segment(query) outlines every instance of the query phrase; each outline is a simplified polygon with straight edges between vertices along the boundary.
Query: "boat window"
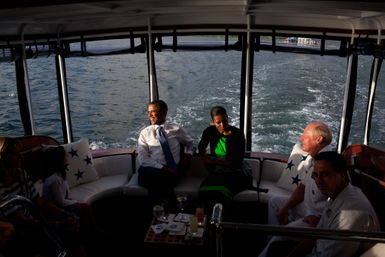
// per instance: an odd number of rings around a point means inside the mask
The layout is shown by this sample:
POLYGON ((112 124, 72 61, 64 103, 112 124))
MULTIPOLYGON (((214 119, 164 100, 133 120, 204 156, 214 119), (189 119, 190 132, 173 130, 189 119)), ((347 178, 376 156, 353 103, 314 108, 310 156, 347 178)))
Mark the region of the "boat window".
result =
MULTIPOLYGON (((373 56, 359 56, 358 74, 357 85, 355 111, 353 115, 352 126, 352 131, 349 140, 350 143, 361 144, 364 142, 364 135, 367 104, 368 102, 370 79, 370 74, 373 61, 373 56)), ((385 115, 385 80, 382 67, 379 76, 376 89, 371 126, 369 142, 370 145, 375 145, 385 147, 385 122, 383 118, 385 115)))
POLYGON ((328 124, 332 131, 334 139, 332 144, 335 148, 339 130, 346 75, 346 58, 304 54, 260 51, 255 53, 254 58, 252 117, 252 151, 259 151, 285 153, 290 153, 293 144, 297 142, 305 126, 313 120, 320 120, 328 124))
POLYGON ((369 143, 373 145, 381 147, 383 149, 385 149, 385 119, 384 121, 385 113, 385 77, 384 70, 383 66, 382 66, 378 81, 376 93, 372 121, 372 129, 370 138, 369 143))
POLYGON ((16 78, 14 62, 12 61, 8 61, 4 62, 0 62, 0 101, 0 135, 23 135, 24 132, 21 120, 18 102, 18 98, 16 84, 16 78))
MULTIPOLYGON (((91 139, 91 148, 122 147, 135 147, 140 129, 148 124, 148 120, 146 115, 146 111, 148 100, 148 88, 147 61, 146 54, 138 53, 135 54, 92 56, 84 58, 75 57, 66 59, 68 88, 72 123, 74 138, 77 139, 84 137, 91 139)), ((108 44, 113 50, 119 48, 122 43, 121 39, 116 41, 109 41, 108 44)), ((92 46, 86 50, 89 51, 97 46, 92 46)))
POLYGON ((60 118, 61 118, 60 112, 55 65, 55 59, 54 54, 48 57, 36 58, 37 59, 32 58, 27 60, 28 73, 29 77, 31 93, 32 110, 34 119, 35 134, 46 135, 50 136, 60 141, 63 140, 62 130, 60 118))
MULTIPOLYGON (((216 105, 221 105, 226 108, 230 119, 230 124, 239 127, 240 103, 240 85, 241 51, 207 50, 203 51, 185 50, 197 45, 209 47, 224 45, 224 36, 200 37, 185 36, 183 37, 178 37, 178 47, 186 49, 179 49, 175 52, 167 51, 155 52, 155 60, 157 68, 157 72, 159 92, 159 97, 167 102, 169 106, 168 120, 174 122, 181 124, 193 138, 194 142, 198 143, 202 133, 205 128, 210 125, 210 109, 216 105)), ((168 45, 172 44, 172 37, 163 37, 163 45, 168 45)), ((233 44, 236 38, 229 38, 229 44, 233 44)))
MULTIPOLYGON (((101 41, 91 41, 84 44, 80 42, 70 44, 70 58, 66 58, 66 70, 73 132, 75 140, 84 137, 90 138, 92 148, 123 147, 135 147, 140 129, 147 125, 146 107, 149 99, 148 94, 147 55, 143 52, 143 38, 138 37, 133 39, 120 39, 101 41), (136 53, 130 55, 130 49, 136 53)), ((346 78, 347 58, 320 54, 291 53, 287 51, 273 51, 263 48, 254 52, 254 58, 252 112, 252 151, 289 153, 293 144, 297 141, 307 123, 313 120, 322 120, 332 128, 335 146, 339 131, 346 78)), ((160 38, 154 34, 155 43, 155 60, 159 97, 169 104, 168 120, 183 125, 197 143, 204 128, 210 124, 209 112, 211 107, 218 104, 224 106, 228 110, 231 125, 240 127, 240 109, 241 53, 237 46, 238 37, 230 34, 225 48, 225 36, 164 36, 160 38)), ((42 49, 38 58, 30 57, 27 61, 30 82, 35 133, 51 136, 63 142, 58 97, 54 55, 44 54, 42 49)), ((14 62, 4 60, 0 63, 1 87, 3 116, 0 122, 0 133, 6 135, 24 135, 20 117, 17 94, 14 62)), ((360 55, 359 60, 355 111, 353 115, 349 144, 363 142, 365 111, 367 107, 369 79, 373 56, 360 55)), ((370 144, 383 146, 385 134, 383 121, 385 93, 384 75, 380 72, 374 107, 370 137, 370 144)), ((328 51, 338 51, 340 47, 339 41, 326 40, 324 48, 328 51)), ((297 45, 295 38, 277 38, 281 45, 297 45)), ((272 44, 272 37, 261 38, 261 44, 272 44)), ((313 47, 319 49, 319 43, 314 46, 302 46, 306 48, 313 47)))

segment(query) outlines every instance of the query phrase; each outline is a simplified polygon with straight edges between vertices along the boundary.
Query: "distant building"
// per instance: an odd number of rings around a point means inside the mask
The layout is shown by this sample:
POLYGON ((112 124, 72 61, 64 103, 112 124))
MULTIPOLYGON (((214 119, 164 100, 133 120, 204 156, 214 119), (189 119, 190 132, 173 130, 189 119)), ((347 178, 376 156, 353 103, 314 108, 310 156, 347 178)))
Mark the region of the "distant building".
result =
POLYGON ((299 37, 298 39, 297 37, 297 45, 304 46, 310 46, 319 45, 320 43, 320 39, 307 38, 303 38, 299 37))

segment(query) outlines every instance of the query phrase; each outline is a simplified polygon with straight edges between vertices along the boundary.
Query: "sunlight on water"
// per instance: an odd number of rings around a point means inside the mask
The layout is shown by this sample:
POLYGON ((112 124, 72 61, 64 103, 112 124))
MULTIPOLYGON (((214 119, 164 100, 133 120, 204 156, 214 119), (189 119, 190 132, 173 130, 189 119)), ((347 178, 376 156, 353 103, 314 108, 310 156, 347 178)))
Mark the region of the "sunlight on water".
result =
MULTIPOLYGON (((346 59, 333 57, 280 53, 258 52, 255 56, 252 110, 252 151, 260 151, 289 153, 307 123, 313 120, 321 120, 327 123, 332 129, 335 144, 339 130, 345 81, 346 59)), ((148 83, 146 58, 144 54, 108 56, 82 58, 71 58, 66 60, 72 122, 75 139, 86 137, 90 139, 92 148, 123 147, 135 147, 140 129, 148 125, 146 114, 146 105, 148 101, 148 83)), ((197 144, 204 128, 210 124, 210 108, 215 105, 223 105, 228 111, 232 125, 239 126, 241 52, 228 52, 161 52, 155 54, 160 98, 166 101, 169 106, 168 121, 182 124, 197 144)), ((29 78, 30 76, 36 130, 38 134, 50 135, 62 142, 62 137, 54 65, 54 57, 28 60, 29 78)), ((1 91, 0 132, 5 135, 22 135, 23 132, 17 105, 17 96, 13 63, 0 63, 1 91)), ((365 110, 367 98, 367 85, 371 62, 369 57, 364 57, 360 68, 361 72, 357 88, 357 110, 365 110)), ((377 144, 383 144, 385 134, 384 107, 385 101, 376 103, 371 138, 377 144)), ((362 111, 356 114, 353 121, 351 142, 362 143, 363 120, 362 111)), ((385 90, 380 82, 377 96, 384 100, 385 90)))

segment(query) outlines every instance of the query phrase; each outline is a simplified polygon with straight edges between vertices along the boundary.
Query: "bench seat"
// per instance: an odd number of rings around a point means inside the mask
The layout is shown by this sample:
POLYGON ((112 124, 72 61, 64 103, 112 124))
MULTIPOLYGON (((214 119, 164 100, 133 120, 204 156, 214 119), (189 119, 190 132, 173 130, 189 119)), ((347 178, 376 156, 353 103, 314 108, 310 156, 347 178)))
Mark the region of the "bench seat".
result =
MULTIPOLYGON (((69 197, 80 202, 91 203, 106 196, 117 195, 122 195, 144 197, 148 196, 148 190, 138 184, 138 179, 136 155, 134 149, 128 149, 120 148, 118 149, 94 150, 92 152, 94 166, 97 173, 97 179, 70 187, 69 197)), ((286 195, 290 195, 290 192, 277 186, 276 184, 285 165, 286 155, 275 155, 260 153, 257 155, 254 153, 246 156, 245 160, 251 168, 251 172, 254 188, 259 187, 263 189, 268 189, 267 193, 254 190, 246 190, 237 194, 234 198, 234 201, 241 202, 260 202, 267 203, 268 199, 274 196, 286 195)), ((197 198, 200 185, 207 173, 203 163, 198 156, 194 156, 184 176, 174 190, 175 194, 184 193, 191 199, 197 198)), ((49 137, 30 136, 24 141, 29 149, 35 149, 40 143, 47 143, 48 139, 50 144, 59 144, 54 140, 49 140, 49 137)), ((36 185, 40 193, 42 187, 41 183, 37 180, 36 185)), ((34 172, 38 171, 38 167, 34 167, 34 172)))

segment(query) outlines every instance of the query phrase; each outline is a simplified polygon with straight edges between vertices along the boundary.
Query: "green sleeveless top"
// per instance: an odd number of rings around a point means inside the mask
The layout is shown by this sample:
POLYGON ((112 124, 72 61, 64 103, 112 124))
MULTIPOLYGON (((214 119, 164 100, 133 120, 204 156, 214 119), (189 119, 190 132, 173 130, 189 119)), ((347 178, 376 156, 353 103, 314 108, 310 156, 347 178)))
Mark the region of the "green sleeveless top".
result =
POLYGON ((217 158, 225 158, 226 156, 226 142, 227 138, 223 136, 222 135, 219 139, 219 140, 214 151, 217 158))
MULTIPOLYGON (((234 195, 233 194, 226 186, 218 185, 210 185, 206 186, 202 186, 199 190, 202 192, 216 191, 220 192, 227 197, 231 199, 234 195)), ((227 150, 226 146, 226 142, 227 138, 223 136, 222 135, 219 139, 217 144, 214 150, 215 154, 217 158, 225 158, 226 156, 226 150, 227 150)))

